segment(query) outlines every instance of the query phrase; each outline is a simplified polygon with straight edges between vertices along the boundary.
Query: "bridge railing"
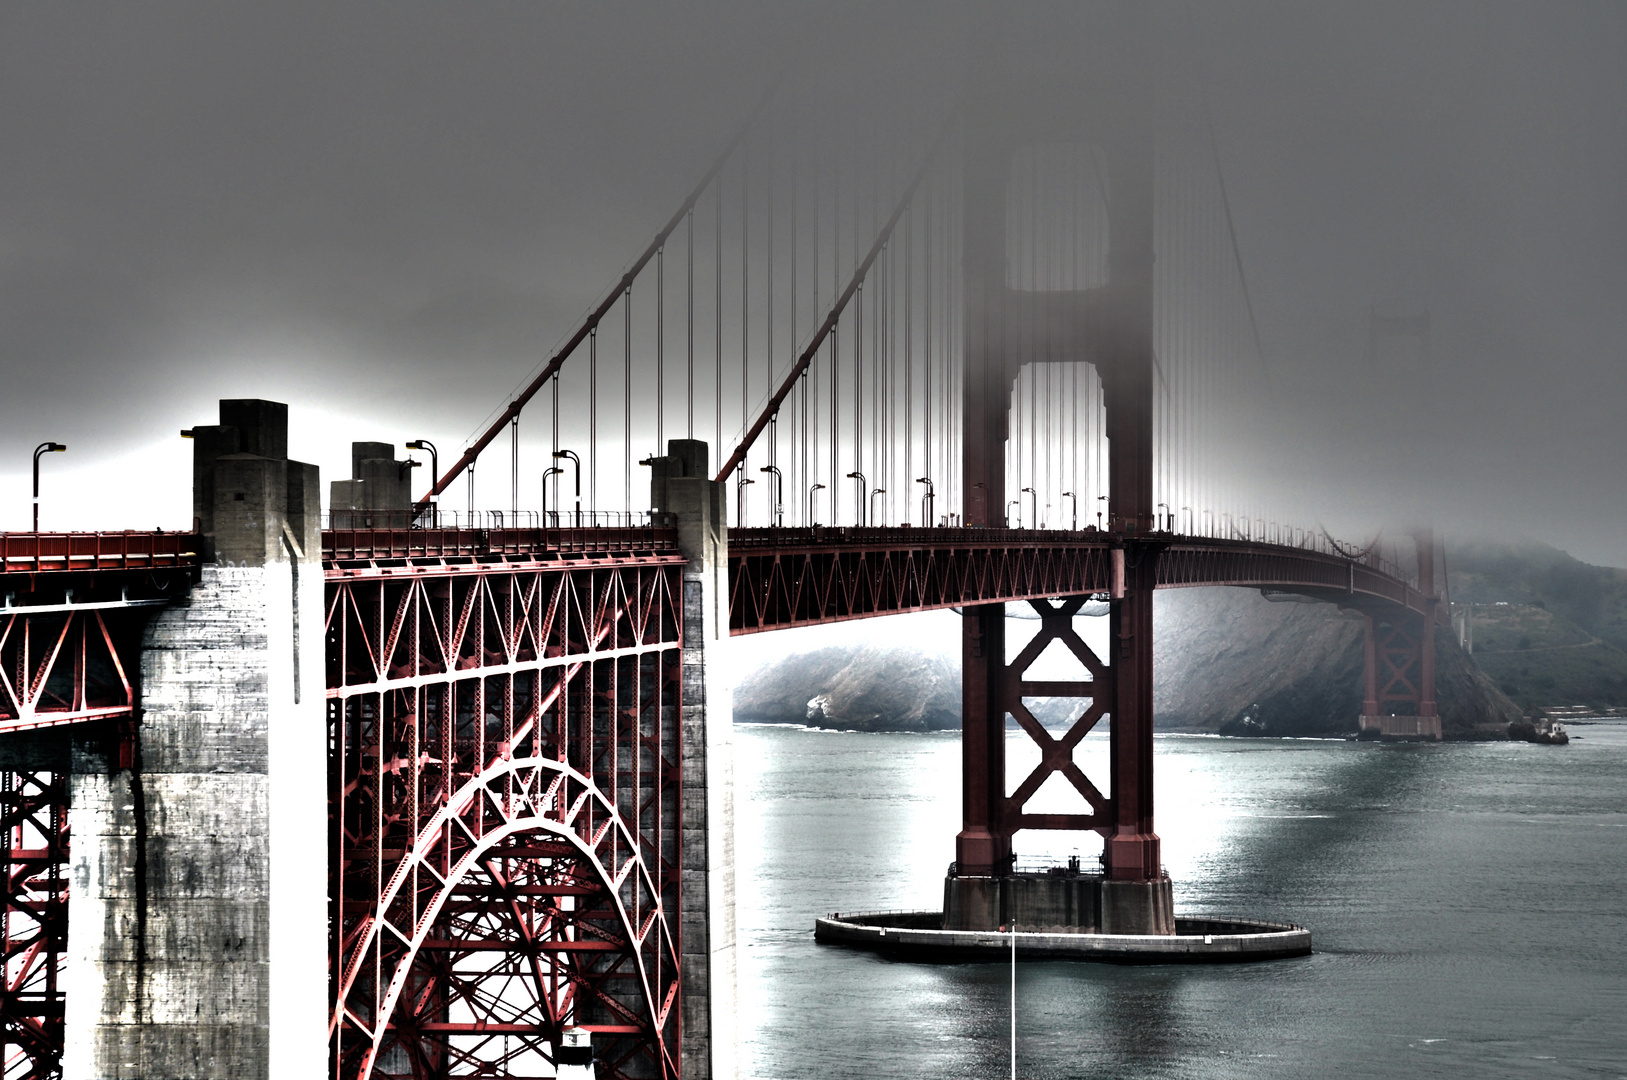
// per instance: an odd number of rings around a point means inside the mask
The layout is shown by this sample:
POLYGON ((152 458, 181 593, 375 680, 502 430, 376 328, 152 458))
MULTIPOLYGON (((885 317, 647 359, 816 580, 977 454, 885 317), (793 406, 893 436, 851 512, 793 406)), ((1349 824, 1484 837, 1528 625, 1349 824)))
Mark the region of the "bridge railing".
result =
POLYGON ((191 532, 155 532, 137 531, 51 533, 0 533, 0 573, 31 573, 121 569, 159 569, 197 566, 201 560, 199 536, 191 532))
POLYGON ((433 506, 420 513, 409 509, 378 510, 360 509, 334 509, 323 514, 323 529, 358 531, 428 529, 477 531, 506 529, 619 528, 648 527, 661 524, 662 515, 649 512, 560 510, 543 512, 527 510, 515 511, 490 510, 480 511, 439 510, 433 506))
POLYGON ((328 563, 371 562, 386 560, 477 558, 488 556, 535 556, 542 558, 635 552, 675 552, 678 546, 676 529, 659 524, 638 526, 527 527, 509 528, 331 528, 322 532, 322 557, 328 563))

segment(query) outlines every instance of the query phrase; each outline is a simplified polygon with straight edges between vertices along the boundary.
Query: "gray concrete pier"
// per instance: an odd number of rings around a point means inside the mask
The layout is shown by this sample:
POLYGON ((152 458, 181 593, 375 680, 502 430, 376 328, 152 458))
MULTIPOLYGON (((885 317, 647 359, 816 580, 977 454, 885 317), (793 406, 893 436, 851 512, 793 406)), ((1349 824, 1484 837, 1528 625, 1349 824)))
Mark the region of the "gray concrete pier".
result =
POLYGON ((651 459, 651 510, 668 515, 678 531, 678 545, 687 562, 683 573, 682 702, 682 908, 681 921, 682 1075, 688 1080, 733 1080, 738 1074, 736 910, 732 752, 732 688, 726 656, 729 631, 726 485, 709 478, 707 444, 697 440, 670 440, 667 456, 651 459))
POLYGON ((1176 933, 1171 882, 1167 877, 1146 882, 1110 880, 1102 875, 1060 870, 1056 872, 1014 873, 997 877, 949 876, 945 878, 942 929, 960 931, 986 931, 1015 922, 1021 925, 1058 932, 1154 935, 1176 933))
POLYGON ((207 549, 201 584, 153 618, 142 644, 141 712, 132 767, 120 769, 115 747, 74 745, 70 817, 72 841, 65 1075, 68 1080, 115 1078, 249 1078, 319 1076, 326 1074, 327 873, 322 574, 317 468, 287 458, 286 407, 270 401, 221 401, 220 424, 194 429, 194 509, 207 549))
POLYGON ((1294 924, 1241 919, 1175 919, 1175 933, 1150 935, 1027 930, 1019 922, 1016 934, 1000 930, 942 930, 943 912, 836 913, 815 921, 815 937, 818 942, 884 953, 902 959, 927 962, 991 962, 1010 958, 1014 936, 1018 960, 1076 960, 1124 964, 1241 963, 1309 955, 1312 950, 1311 932, 1294 924))

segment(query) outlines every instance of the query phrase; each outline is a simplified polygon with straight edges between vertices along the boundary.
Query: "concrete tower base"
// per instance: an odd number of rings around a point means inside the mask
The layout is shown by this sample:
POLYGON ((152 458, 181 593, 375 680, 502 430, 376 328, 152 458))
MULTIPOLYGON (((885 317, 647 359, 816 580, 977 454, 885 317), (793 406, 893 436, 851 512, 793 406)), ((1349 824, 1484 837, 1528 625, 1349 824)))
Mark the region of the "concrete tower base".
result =
POLYGON ((1143 882, 1110 880, 1099 874, 1061 873, 1016 873, 1000 877, 946 877, 942 929, 960 931, 992 931, 1012 925, 1042 933, 1173 935, 1176 931, 1171 882, 1166 878, 1143 882))

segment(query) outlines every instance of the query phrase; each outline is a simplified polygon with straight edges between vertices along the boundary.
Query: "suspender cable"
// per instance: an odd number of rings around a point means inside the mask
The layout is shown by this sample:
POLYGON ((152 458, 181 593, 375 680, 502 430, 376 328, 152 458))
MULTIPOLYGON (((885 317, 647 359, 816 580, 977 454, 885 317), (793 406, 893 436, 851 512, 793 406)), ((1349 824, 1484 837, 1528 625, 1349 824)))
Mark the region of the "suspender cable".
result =
POLYGON ((843 310, 906 210, 922 177, 943 144, 951 125, 946 123, 909 186, 902 195, 887 224, 838 297, 823 322, 776 393, 770 399, 717 478, 726 478, 766 426, 769 418, 779 407, 813 359, 824 340, 831 332, 843 310))
POLYGON ((597 511, 596 492, 598 439, 597 438, 597 326, 589 332, 589 387, 590 391, 589 426, 589 507, 590 511, 597 511))
MULTIPOLYGON (((913 282, 913 229, 914 211, 912 207, 905 222, 904 246, 905 250, 903 307, 904 305, 904 464, 906 481, 912 485, 916 482, 913 465, 913 354, 912 350, 913 282)), ((905 490, 915 491, 913 485, 905 490)))
MULTIPOLYGON (((741 146, 741 280, 742 298, 741 321, 741 424, 743 429, 749 415, 748 391, 749 381, 749 212, 749 197, 748 144, 741 146)), ((721 453, 721 440, 716 452, 721 453)), ((745 464, 743 460, 741 466, 743 471, 745 464)))
POLYGON ((694 244, 693 209, 686 217, 687 235, 686 251, 687 263, 686 273, 687 301, 686 329, 687 337, 687 384, 686 397, 687 419, 686 438, 693 440, 695 434, 694 419, 695 384, 694 317, 694 244))
POLYGON ((716 232, 713 237, 713 255, 717 270, 713 274, 713 282, 716 287, 716 307, 713 318, 713 344, 718 362, 713 370, 713 425, 717 432, 715 446, 722 447, 722 177, 718 177, 718 207, 714 213, 716 232))
POLYGON ((430 498, 441 493, 461 472, 472 464, 514 415, 521 411, 539 389, 555 376, 566 360, 598 324, 691 209, 710 183, 720 172, 774 94, 772 89, 740 127, 680 208, 629 268, 618 283, 594 309, 547 363, 540 372, 493 423, 464 453, 413 507, 413 518, 428 509, 430 498))
POLYGON ((631 287, 624 294, 624 360, 623 383, 624 407, 624 509, 630 512, 633 508, 631 486, 633 457, 632 450, 632 357, 631 334, 632 327, 631 306, 631 287))
MULTIPOLYGON (((932 340, 932 220, 930 194, 923 205, 923 271, 925 278, 923 286, 923 474, 930 478, 934 473, 932 449, 932 367, 933 363, 932 340)), ((930 527, 934 522, 922 521, 923 526, 930 527)))
POLYGON ((664 426, 665 402, 664 377, 664 316, 665 312, 664 297, 664 246, 657 251, 656 358, 656 395, 657 399, 655 453, 664 455, 666 446, 664 426))

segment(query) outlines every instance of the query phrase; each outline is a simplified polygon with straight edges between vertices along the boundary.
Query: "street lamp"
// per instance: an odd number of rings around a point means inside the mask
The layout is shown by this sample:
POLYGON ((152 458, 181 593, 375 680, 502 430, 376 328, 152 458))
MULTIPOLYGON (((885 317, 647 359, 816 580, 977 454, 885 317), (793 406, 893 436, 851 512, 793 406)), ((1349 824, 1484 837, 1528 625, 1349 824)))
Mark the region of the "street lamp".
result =
POLYGON ((1077 495, 1070 491, 1062 493, 1063 497, 1071 499, 1071 513, 1072 531, 1078 532, 1077 519, 1077 495))
POLYGON ((1165 523, 1165 527, 1172 531, 1173 527, 1172 514, 1168 512, 1169 508, 1168 503, 1160 502, 1155 505, 1163 509, 1167 512, 1162 516, 1165 523))
POLYGON ((48 441, 40 444, 34 449, 32 470, 33 484, 33 532, 39 533, 40 467, 39 463, 42 455, 46 453, 64 452, 68 447, 64 444, 48 441))
MULTIPOLYGON (((1097 514, 1098 520, 1098 531, 1101 531, 1102 527, 1102 521, 1103 513, 1101 508, 1098 508, 1097 514)), ((1096 499, 1100 502, 1107 502, 1110 496, 1106 495, 1099 495, 1096 499)))
POLYGON ((738 480, 737 487, 737 527, 744 528, 746 523, 746 486, 756 482, 752 479, 741 474, 738 480))
POLYGON ((868 523, 865 517, 865 492, 867 485, 867 481, 863 473, 856 470, 847 474, 847 478, 855 479, 857 485, 856 500, 856 516, 860 518, 858 523, 861 528, 868 523))
POLYGON ((563 474, 564 470, 558 466, 549 466, 543 473, 541 479, 541 501, 543 513, 543 523, 546 528, 548 517, 548 503, 547 498, 548 480, 551 476, 563 474))
POLYGON ((873 522, 875 518, 874 500, 876 495, 885 494, 887 490, 878 488, 873 490, 870 495, 869 506, 869 519, 873 522))
POLYGON ((932 521, 932 514, 935 497, 934 485, 930 477, 917 478, 916 482, 925 485, 925 493, 922 500, 922 527, 931 527, 932 521))
POLYGON ((1187 534, 1191 536, 1193 523, 1192 518, 1193 512, 1191 506, 1183 506, 1181 509, 1187 513, 1187 534))
MULTIPOLYGON (((1033 496, 1033 511, 1032 522, 1034 528, 1038 529, 1038 511, 1037 492, 1035 488, 1031 487, 1024 487, 1020 489, 1022 493, 1028 493, 1033 496)), ((1021 528, 1021 523, 1020 504, 1019 506, 1019 516, 1018 527, 1021 528)))
POLYGON ((1020 500, 1014 499, 1006 502, 1005 515, 1005 528, 1011 528, 1011 516, 1010 511, 1013 506, 1019 507, 1019 528, 1020 526, 1020 500))
POLYGON ((807 523, 810 527, 815 524, 814 519, 814 504, 815 492, 826 487, 823 483, 815 483, 810 487, 808 497, 808 508, 807 523))
POLYGON ((552 457, 556 459, 568 459, 574 463, 575 499, 574 524, 580 528, 580 496, 581 462, 579 456, 573 451, 567 449, 553 451, 552 457))
POLYGON ((773 465, 768 465, 760 468, 760 473, 772 473, 776 480, 774 504, 775 523, 776 527, 783 526, 783 475, 778 467, 773 465))
POLYGON ((407 449, 412 450, 428 451, 431 455, 432 461, 431 491, 427 497, 430 503, 431 519, 431 527, 438 527, 438 496, 434 492, 434 488, 439 481, 438 452, 434 444, 426 439, 416 439, 405 444, 407 449))

